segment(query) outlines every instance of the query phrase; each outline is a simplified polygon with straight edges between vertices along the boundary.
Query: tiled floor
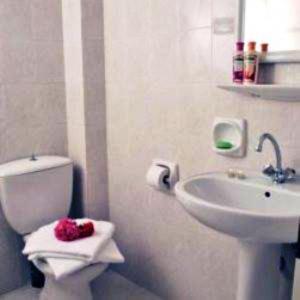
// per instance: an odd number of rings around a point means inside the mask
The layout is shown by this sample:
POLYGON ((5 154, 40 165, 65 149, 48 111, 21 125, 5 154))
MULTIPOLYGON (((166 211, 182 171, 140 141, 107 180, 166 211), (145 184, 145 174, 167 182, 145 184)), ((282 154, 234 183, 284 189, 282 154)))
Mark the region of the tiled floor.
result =
MULTIPOLYGON (((112 271, 108 271, 98 278, 93 284, 93 291, 95 300, 161 300, 160 298, 152 294, 148 291, 127 280, 127 279, 112 271)), ((22 288, 1 296, 0 295, 0 300, 34 300, 38 299, 39 294, 39 290, 30 288, 30 286, 26 286, 22 288)))

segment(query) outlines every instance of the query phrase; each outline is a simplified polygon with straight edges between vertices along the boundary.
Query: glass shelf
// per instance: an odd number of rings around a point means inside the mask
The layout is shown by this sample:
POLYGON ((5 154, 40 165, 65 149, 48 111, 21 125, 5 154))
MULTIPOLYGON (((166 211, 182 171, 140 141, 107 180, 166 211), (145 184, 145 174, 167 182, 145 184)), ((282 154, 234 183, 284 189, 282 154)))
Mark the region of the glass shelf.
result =
POLYGON ((300 101, 300 86, 294 85, 288 85, 266 84, 249 85, 229 84, 225 84, 223 85, 218 85, 219 88, 230 91, 258 98, 281 101, 300 101))

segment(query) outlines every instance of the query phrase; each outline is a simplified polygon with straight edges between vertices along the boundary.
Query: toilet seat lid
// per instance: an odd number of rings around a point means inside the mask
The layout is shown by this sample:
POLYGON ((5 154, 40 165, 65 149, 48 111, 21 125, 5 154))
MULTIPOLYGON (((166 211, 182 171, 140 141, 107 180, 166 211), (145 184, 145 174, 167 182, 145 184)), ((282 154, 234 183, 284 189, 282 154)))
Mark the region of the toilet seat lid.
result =
POLYGON ((72 160, 70 158, 57 156, 38 156, 34 159, 28 158, 17 160, 0 165, 0 178, 2 178, 21 175, 50 169, 67 165, 72 164, 72 160))

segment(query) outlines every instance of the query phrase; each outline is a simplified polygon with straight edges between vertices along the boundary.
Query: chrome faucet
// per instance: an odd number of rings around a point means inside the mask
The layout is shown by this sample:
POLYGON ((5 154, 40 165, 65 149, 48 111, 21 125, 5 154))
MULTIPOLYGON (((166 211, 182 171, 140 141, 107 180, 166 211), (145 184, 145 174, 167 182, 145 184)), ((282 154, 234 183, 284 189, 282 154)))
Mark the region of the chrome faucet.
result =
POLYGON ((255 149, 258 152, 262 152, 263 148, 263 145, 265 140, 269 140, 273 146, 274 148, 276 160, 276 165, 275 169, 271 164, 265 166, 262 171, 263 173, 264 174, 272 178, 273 181, 280 184, 285 182, 294 178, 297 172, 293 169, 289 168, 284 169, 282 166, 282 157, 280 148, 278 143, 274 137, 270 134, 268 133, 264 133, 259 137, 259 141, 258 144, 255 149))

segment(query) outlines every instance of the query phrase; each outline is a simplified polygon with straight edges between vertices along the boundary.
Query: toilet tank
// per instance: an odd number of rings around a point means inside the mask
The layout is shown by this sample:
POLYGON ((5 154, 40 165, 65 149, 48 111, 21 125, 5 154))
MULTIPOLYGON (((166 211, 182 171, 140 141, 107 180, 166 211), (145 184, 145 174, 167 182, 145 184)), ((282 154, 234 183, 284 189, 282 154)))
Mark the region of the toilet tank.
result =
POLYGON ((22 235, 30 233, 36 230, 40 227, 68 215, 71 206, 73 173, 73 164, 70 158, 55 156, 37 156, 37 157, 18 160, 0 165, 0 200, 4 214, 8 222, 15 231, 22 235))

